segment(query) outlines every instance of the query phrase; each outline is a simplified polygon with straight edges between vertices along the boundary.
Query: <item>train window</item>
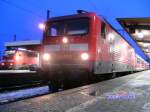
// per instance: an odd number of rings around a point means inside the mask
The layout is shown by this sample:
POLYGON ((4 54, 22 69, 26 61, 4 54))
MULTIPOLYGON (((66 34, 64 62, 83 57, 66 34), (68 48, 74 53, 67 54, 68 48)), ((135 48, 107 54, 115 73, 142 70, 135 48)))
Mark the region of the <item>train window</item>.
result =
POLYGON ((67 25, 67 33, 66 31, 67 35, 79 35, 77 34, 81 35, 79 34, 84 34, 88 33, 88 19, 78 19, 80 20, 69 21, 67 25))
POLYGON ((103 21, 101 24, 101 37, 105 39, 106 39, 106 25, 103 21))
POLYGON ((52 36, 57 36, 57 32, 56 28, 51 28, 50 30, 52 31, 50 31, 52 36))
POLYGON ((83 35, 88 33, 89 27, 89 19, 87 18, 82 18, 78 19, 74 19, 66 20, 61 20, 53 22, 50 23, 48 29, 48 36, 53 36, 51 37, 55 36, 59 36, 70 35, 68 36, 73 35, 83 35))
POLYGON ((64 26, 63 24, 59 22, 54 22, 56 23, 51 23, 48 30, 49 30, 48 33, 48 35, 53 37, 54 36, 59 36, 64 34, 64 29, 65 31, 64 26))
POLYGON ((38 57, 38 54, 34 52, 29 52, 26 54, 30 57, 38 57))
POLYGON ((8 50, 4 52, 4 55, 7 56, 14 55, 15 54, 15 50, 8 50))

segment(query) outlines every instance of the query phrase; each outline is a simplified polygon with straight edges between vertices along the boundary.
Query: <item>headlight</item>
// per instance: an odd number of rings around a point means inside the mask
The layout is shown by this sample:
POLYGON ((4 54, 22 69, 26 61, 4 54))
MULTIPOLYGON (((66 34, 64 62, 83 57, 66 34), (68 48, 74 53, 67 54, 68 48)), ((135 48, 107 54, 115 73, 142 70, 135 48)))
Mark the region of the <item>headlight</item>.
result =
POLYGON ((81 59, 84 60, 88 60, 89 58, 89 57, 88 53, 82 53, 81 55, 81 59))
POLYGON ((4 64, 6 63, 1 63, 2 66, 6 65, 4 64))
POLYGON ((50 54, 46 53, 43 55, 43 60, 47 61, 50 60, 50 54))
POLYGON ((68 38, 64 37, 62 40, 62 41, 64 44, 68 43, 68 38))
POLYGON ((10 66, 13 66, 13 63, 10 63, 10 66))
POLYGON ((16 62, 17 61, 20 61, 20 56, 17 54, 15 57, 16 62))

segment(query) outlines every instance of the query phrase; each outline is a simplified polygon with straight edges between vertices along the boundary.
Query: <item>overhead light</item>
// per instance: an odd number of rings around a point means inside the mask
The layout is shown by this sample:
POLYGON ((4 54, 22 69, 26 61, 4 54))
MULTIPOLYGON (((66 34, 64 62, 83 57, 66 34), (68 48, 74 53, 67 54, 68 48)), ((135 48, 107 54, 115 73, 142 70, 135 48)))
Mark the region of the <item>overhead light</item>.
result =
POLYGON ((144 39, 144 34, 142 32, 138 32, 137 34, 138 38, 142 39, 143 37, 144 39))
POLYGON ((150 46, 150 43, 143 43, 143 47, 145 47, 150 46))
POLYGON ((149 49, 145 49, 146 52, 149 52, 149 49))
POLYGON ((150 31, 146 30, 142 30, 142 33, 145 35, 150 35, 150 31))

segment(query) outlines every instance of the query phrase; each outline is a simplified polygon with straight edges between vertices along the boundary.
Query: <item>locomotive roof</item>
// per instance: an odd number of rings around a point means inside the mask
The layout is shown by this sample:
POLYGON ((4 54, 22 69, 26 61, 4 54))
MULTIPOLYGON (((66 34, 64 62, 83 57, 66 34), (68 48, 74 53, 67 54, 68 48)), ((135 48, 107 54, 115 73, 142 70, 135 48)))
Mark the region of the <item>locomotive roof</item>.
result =
POLYGON ((149 59, 150 57, 150 37, 149 39, 150 35, 150 18, 119 18, 117 19, 118 21, 125 30, 132 38, 138 45, 146 55, 149 59), (143 37, 140 38, 139 35, 139 33, 142 33, 143 37))
POLYGON ((83 13, 70 15, 62 16, 55 17, 51 17, 47 22, 51 21, 55 21, 63 19, 70 19, 84 17, 92 17, 97 14, 93 12, 89 12, 87 13, 83 13))

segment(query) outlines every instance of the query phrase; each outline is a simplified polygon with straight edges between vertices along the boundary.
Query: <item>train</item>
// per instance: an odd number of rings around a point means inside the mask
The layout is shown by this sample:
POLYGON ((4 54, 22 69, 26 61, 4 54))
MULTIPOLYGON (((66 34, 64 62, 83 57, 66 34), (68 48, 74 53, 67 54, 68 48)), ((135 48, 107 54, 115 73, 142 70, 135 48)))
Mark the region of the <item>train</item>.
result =
POLYGON ((81 82, 84 80, 89 81, 95 76, 107 76, 111 74, 112 78, 116 73, 123 72, 131 72, 144 70, 149 68, 148 62, 139 57, 135 52, 134 48, 118 33, 116 29, 115 29, 103 18, 99 16, 93 12, 89 12, 78 10, 77 14, 49 18, 45 23, 45 28, 42 41, 43 47, 41 59, 41 67, 44 72, 43 75, 47 81, 51 82, 51 85, 55 85, 59 86, 64 85, 68 82, 81 82))
POLYGON ((32 70, 37 68, 39 63, 39 53, 34 51, 28 50, 24 48, 12 48, 10 49, 6 49, 3 54, 2 59, 0 63, 0 69, 3 70, 11 70, 26 69, 30 69, 32 70))

